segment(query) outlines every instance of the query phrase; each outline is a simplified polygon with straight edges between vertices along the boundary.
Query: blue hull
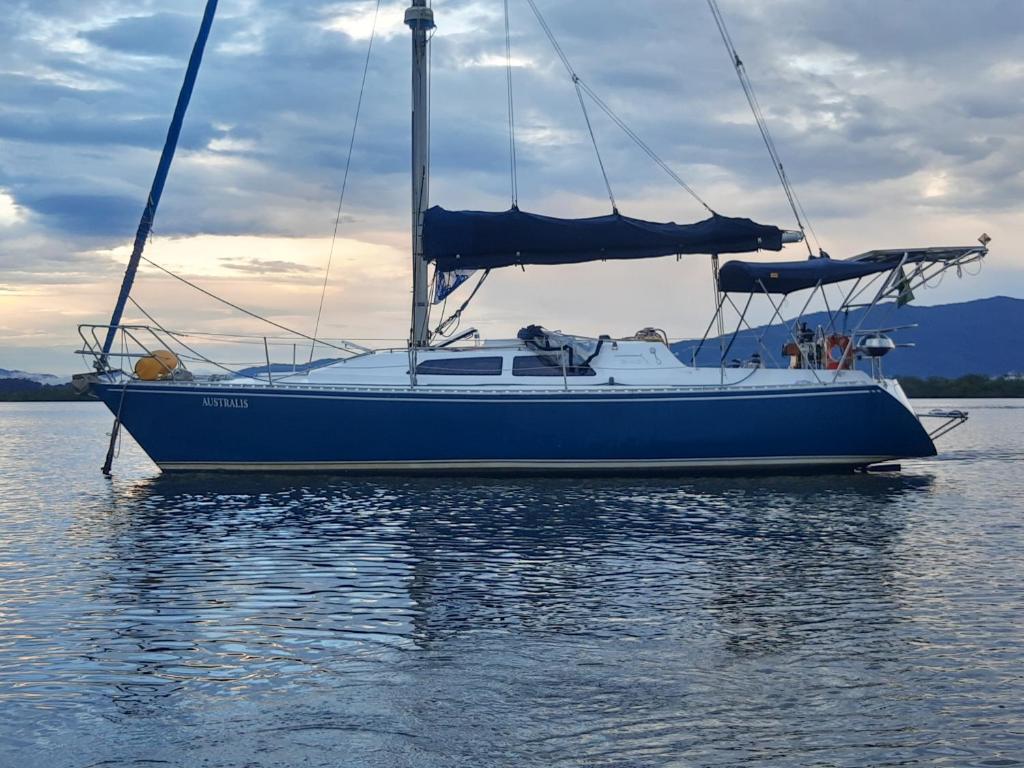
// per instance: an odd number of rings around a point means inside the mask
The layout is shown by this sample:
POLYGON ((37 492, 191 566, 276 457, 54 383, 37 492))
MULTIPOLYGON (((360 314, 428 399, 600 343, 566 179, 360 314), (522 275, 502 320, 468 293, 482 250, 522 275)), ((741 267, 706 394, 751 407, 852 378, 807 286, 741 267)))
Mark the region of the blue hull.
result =
POLYGON ((917 418, 894 397, 875 385, 760 391, 595 392, 489 393, 346 391, 290 387, 269 388, 137 383, 132 385, 96 384, 92 387, 146 452, 163 470, 543 471, 746 471, 784 468, 805 470, 854 468, 885 460, 935 455, 935 447, 917 418))

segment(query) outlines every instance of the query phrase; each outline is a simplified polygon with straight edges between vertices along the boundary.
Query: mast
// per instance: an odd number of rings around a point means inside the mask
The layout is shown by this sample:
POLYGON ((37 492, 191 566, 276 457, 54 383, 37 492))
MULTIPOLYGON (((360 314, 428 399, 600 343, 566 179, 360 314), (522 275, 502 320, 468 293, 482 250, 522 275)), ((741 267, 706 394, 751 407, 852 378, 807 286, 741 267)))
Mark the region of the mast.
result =
POLYGON ((219 0, 207 0, 205 11, 192 52, 155 176, 137 231, 132 252, 123 279, 102 350, 102 355, 95 365, 100 370, 106 369, 108 356, 115 338, 138 268, 142 254, 151 231, 160 200, 175 152, 185 116, 192 94, 219 0))
POLYGON ((427 346, 428 342, 428 299, 427 266, 423 256, 423 212, 427 209, 429 198, 429 160, 428 69, 427 56, 428 34, 434 27, 433 12, 426 4, 427 0, 412 0, 412 6, 406 10, 404 20, 412 33, 412 254, 413 292, 411 325, 409 342, 411 347, 427 346))

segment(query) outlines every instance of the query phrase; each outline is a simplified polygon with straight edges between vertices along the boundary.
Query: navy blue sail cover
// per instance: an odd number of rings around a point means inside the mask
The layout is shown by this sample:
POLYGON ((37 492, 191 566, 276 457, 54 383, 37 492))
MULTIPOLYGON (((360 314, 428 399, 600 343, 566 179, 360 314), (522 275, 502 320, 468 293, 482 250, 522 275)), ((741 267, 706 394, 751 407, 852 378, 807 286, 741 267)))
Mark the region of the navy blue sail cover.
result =
POLYGON ((518 265, 551 265, 615 259, 634 259, 679 254, 743 253, 764 249, 777 251, 782 249, 782 230, 744 218, 733 218, 716 215, 694 224, 656 223, 627 217, 617 213, 584 219, 563 219, 529 213, 514 208, 503 212, 451 211, 435 206, 424 212, 424 259, 435 262, 438 272, 495 268, 518 265))
POLYGON ((765 291, 775 294, 785 294, 814 287, 820 283, 824 285, 841 282, 891 270, 900 265, 898 260, 894 261, 888 260, 879 262, 846 260, 837 260, 824 257, 793 262, 758 263, 731 260, 722 266, 719 273, 720 287, 723 292, 752 293, 765 291))

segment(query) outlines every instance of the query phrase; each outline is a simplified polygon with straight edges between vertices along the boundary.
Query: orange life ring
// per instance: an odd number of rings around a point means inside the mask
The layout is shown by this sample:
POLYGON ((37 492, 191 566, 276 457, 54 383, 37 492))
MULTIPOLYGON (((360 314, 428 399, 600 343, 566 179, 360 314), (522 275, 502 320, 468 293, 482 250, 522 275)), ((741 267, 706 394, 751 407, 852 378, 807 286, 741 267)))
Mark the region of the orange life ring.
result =
POLYGON ((826 343, 826 353, 825 358, 826 364, 826 368, 830 370, 843 369, 849 369, 853 368, 854 358, 851 348, 851 340, 849 336, 834 334, 827 338, 826 343))

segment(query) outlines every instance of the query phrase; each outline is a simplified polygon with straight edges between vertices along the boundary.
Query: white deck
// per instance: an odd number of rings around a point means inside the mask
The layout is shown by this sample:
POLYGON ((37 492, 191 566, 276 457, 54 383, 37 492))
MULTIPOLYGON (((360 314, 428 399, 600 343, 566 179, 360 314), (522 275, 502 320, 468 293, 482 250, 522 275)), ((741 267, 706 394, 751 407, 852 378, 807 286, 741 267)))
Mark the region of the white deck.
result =
MULTIPOLYGON (((460 347, 423 349, 415 352, 415 387, 445 389, 480 388, 535 390, 539 389, 608 390, 609 386, 637 389, 662 388, 683 389, 706 388, 782 388, 833 385, 844 386, 870 384, 873 380, 866 372, 855 370, 837 371, 800 369, 695 367, 683 363, 661 342, 626 340, 608 340, 590 363, 591 375, 562 375, 562 370, 548 368, 543 375, 534 375, 529 369, 536 371, 536 365, 529 362, 537 353, 525 343, 517 340, 501 340, 460 347), (425 372, 448 364, 467 371, 486 361, 489 369, 486 374, 466 372, 453 375, 425 372)), ((274 383, 281 385, 325 387, 410 387, 413 356, 408 350, 385 350, 362 355, 307 372, 273 374, 274 383)), ((254 381, 248 378, 223 383, 252 385, 254 381)))

